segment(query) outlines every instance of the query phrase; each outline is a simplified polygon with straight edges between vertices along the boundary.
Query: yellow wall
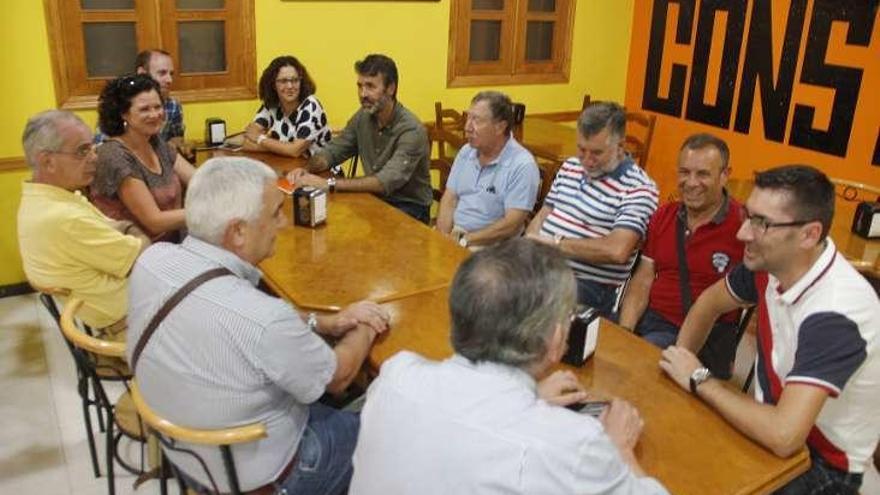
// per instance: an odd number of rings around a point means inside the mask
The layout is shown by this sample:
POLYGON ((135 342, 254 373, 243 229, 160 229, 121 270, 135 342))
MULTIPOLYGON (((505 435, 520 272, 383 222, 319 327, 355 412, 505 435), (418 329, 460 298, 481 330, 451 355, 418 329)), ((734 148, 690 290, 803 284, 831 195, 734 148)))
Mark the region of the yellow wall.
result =
MULTIPOLYGON (((275 55, 292 54, 301 59, 318 85, 317 95, 327 110, 332 127, 342 127, 357 105, 352 62, 373 51, 388 54, 397 62, 401 77, 399 99, 424 120, 433 120, 433 103, 438 100, 453 108, 466 108, 470 98, 479 88, 446 89, 446 80, 449 22, 449 0, 434 2, 373 2, 256 0, 257 62, 259 72, 275 55)), ((594 99, 624 99, 633 0, 590 0, 577 3, 570 82, 566 84, 497 87, 526 104, 529 112, 546 112, 579 108, 584 93, 590 93, 594 99)), ((0 79, 0 94, 5 95, 0 131, 0 158, 21 156, 20 135, 27 117, 41 110, 55 106, 54 91, 42 3, 34 1, 9 2, 0 25, 0 46, 15 47, 0 55, 0 64, 6 76, 0 79)), ((1 204, 0 214, 3 224, 3 237, 0 241, 0 285, 23 281, 13 226, 19 187, 7 173, 0 173, 0 194, 4 198, 15 198, 1 204)), ((205 117, 224 117, 230 131, 243 128, 258 106, 257 101, 234 101, 184 105, 188 139, 201 138, 205 117)), ((97 120, 93 110, 79 113, 91 126, 97 120)))

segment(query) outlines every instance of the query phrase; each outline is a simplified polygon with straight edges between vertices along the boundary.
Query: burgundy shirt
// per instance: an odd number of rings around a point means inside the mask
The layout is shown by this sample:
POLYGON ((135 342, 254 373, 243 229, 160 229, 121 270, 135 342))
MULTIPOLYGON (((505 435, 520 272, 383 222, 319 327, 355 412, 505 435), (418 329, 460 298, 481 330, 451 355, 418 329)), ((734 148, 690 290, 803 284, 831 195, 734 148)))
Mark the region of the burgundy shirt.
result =
MULTIPOLYGON (((735 238, 743 220, 743 209, 741 204, 728 196, 725 203, 713 219, 686 236, 685 248, 692 304, 706 288, 723 277, 742 260, 744 244, 735 238)), ((670 322, 680 327, 685 317, 681 299, 676 223, 680 214, 686 222, 686 211, 682 202, 671 202, 660 207, 650 221, 642 254, 654 261, 655 279, 651 287, 648 307, 658 313, 670 322)), ((736 310, 723 316, 722 321, 736 322, 740 312, 736 310)))

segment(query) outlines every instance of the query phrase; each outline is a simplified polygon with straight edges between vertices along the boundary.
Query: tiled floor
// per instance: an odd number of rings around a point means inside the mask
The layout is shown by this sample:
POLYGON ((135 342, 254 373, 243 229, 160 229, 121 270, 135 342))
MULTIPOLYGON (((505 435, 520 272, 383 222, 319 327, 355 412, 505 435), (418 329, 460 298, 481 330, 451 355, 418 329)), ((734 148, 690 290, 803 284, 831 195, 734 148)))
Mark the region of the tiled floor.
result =
MULTIPOLYGON (((15 494, 99 495, 107 493, 107 478, 93 478, 80 407, 80 400, 76 392, 73 362, 57 328, 34 295, 0 298, 0 416, 3 426, 0 430, 0 495, 15 494)), ((159 491, 156 481, 148 481, 135 491, 132 486, 134 477, 118 468, 116 486, 118 494, 153 494, 159 491)), ((880 495, 880 476, 871 468, 860 492, 865 495, 880 495)), ((740 353, 754 349, 753 342, 745 339, 740 353)), ((104 473, 102 450, 99 442, 100 464, 104 473)))

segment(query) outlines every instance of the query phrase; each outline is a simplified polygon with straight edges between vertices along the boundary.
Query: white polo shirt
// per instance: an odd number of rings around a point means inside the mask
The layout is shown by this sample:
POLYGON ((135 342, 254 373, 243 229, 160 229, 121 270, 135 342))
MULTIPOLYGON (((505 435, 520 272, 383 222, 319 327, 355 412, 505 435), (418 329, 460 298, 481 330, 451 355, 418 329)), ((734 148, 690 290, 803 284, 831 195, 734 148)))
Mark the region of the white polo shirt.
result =
POLYGON ((371 385, 361 417, 361 428, 354 456, 354 471, 350 491, 352 495, 421 494, 563 494, 667 494, 666 490, 653 478, 635 476, 624 462, 596 419, 548 404, 537 397, 535 380, 522 370, 493 363, 473 363, 459 355, 441 362, 430 361, 404 350, 383 364, 379 378, 371 385))
POLYGON ((861 474, 873 453, 880 435, 880 326, 880 301, 871 286, 837 251, 830 237, 823 252, 808 272, 789 289, 781 293, 778 280, 765 272, 752 273, 741 264, 727 276, 727 287, 733 296, 742 301, 758 304, 758 327, 755 394, 758 401, 775 405, 787 383, 807 384, 825 389, 829 394, 807 439, 809 448, 839 470, 861 474))

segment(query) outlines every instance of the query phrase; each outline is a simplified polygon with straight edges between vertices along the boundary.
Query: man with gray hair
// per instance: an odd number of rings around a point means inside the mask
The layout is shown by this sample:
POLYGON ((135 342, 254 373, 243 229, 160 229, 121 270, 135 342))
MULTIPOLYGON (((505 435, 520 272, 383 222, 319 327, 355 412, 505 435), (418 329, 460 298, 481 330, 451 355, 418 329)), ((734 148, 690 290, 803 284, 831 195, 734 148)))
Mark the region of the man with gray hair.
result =
POLYGON ((540 182, 539 172, 533 156, 512 137, 513 117, 512 102, 507 95, 494 91, 483 91, 475 96, 467 113, 465 132, 468 141, 456 155, 441 201, 436 224, 439 231, 465 247, 485 246, 521 233, 534 206, 540 182))
POLYGON ((562 164, 541 209, 529 225, 527 235, 531 238, 555 247, 568 258, 578 282, 578 301, 598 310, 601 315, 611 318, 618 289, 628 278, 636 258, 636 249, 645 234, 648 222, 658 205, 658 191, 654 182, 622 149, 625 136, 625 111, 620 105, 610 102, 595 102, 584 110, 578 121, 577 156, 569 159, 562 164))
POLYGON ((550 373, 565 352, 570 319, 575 306, 575 281, 563 258, 550 248, 521 238, 507 241, 475 253, 461 265, 452 283, 449 299, 454 357, 436 363, 404 350, 383 364, 378 379, 371 385, 362 414, 362 427, 354 457, 355 470, 350 493, 354 495, 390 494, 511 493, 657 494, 667 492, 656 480, 645 476, 633 452, 644 424, 635 408, 621 400, 614 400, 598 419, 561 407, 588 399, 586 391, 570 371, 550 373))
POLYGON ((18 239, 25 273, 30 283, 37 287, 69 290, 71 296, 82 299, 85 303, 78 315, 84 323, 107 334, 117 334, 124 328, 127 309, 127 276, 146 241, 122 232, 132 227, 131 222, 117 222, 106 217, 81 194, 80 190, 90 184, 95 175, 96 157, 90 129, 73 113, 60 110, 50 110, 37 114, 28 120, 22 138, 25 157, 33 172, 32 180, 24 183, 18 214, 18 239))
MULTIPOLYGON (((133 270, 131 280, 128 346, 129 358, 146 401, 165 419, 194 428, 214 429, 260 422, 266 426, 268 438, 232 448, 242 491, 263 490, 267 493, 344 493, 351 474, 351 459, 359 423, 355 414, 338 411, 314 402, 326 392, 336 393, 345 389, 360 369, 376 336, 388 329, 388 313, 376 304, 364 302, 354 304, 333 315, 300 315, 291 305, 256 288, 262 275, 256 266, 273 253, 277 232, 286 222, 282 193, 276 188, 276 174, 266 165, 251 159, 237 157, 209 159, 193 176, 186 194, 186 217, 189 236, 179 245, 159 242, 144 252, 133 270), (186 285, 206 273, 224 273, 197 286, 149 333, 144 330, 170 297, 186 285), (323 338, 335 339, 332 349, 323 338)), ((218 449, 185 445, 203 458, 216 486, 193 456, 168 451, 169 459, 184 471, 190 484, 229 493, 218 449)))

